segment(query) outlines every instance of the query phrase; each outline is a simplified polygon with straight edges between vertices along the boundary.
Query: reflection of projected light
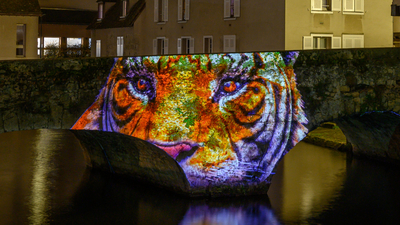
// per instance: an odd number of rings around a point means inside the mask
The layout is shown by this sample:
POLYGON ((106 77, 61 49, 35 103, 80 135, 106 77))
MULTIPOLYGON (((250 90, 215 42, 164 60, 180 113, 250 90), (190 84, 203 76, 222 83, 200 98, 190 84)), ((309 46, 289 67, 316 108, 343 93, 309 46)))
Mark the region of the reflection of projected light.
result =
POLYGON ((247 204, 242 206, 220 207, 210 207, 206 205, 196 206, 191 206, 186 214, 180 224, 184 225, 195 224, 218 224, 222 225, 243 224, 271 224, 275 225, 280 224, 274 214, 272 210, 266 206, 261 205, 257 204, 247 204))
POLYGON ((184 171, 192 187, 199 186, 216 186, 236 183, 254 185, 267 180, 276 164, 282 156, 304 137, 307 130, 304 126, 307 120, 303 111, 299 92, 296 87, 293 65, 298 53, 290 53, 284 60, 280 53, 265 52, 259 53, 192 55, 140 57, 117 59, 106 84, 95 102, 81 117, 72 128, 118 132, 146 140, 164 150, 177 161, 184 171))
POLYGON ((49 173, 54 172, 55 168, 51 160, 54 158, 53 154, 54 154, 48 146, 53 136, 46 134, 50 131, 46 130, 39 130, 39 134, 35 149, 37 150, 35 154, 34 167, 32 183, 32 193, 30 201, 32 215, 29 218, 31 224, 46 224, 49 222, 47 212, 49 209, 49 201, 48 197, 49 189, 49 173))

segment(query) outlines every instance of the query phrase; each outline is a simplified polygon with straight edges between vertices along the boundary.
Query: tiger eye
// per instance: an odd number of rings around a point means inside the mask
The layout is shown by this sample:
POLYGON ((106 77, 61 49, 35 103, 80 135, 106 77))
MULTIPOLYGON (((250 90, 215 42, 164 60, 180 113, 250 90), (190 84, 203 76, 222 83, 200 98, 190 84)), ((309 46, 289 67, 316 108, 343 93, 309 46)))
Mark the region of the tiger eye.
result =
POLYGON ((144 79, 140 79, 139 81, 138 79, 137 86, 138 90, 143 91, 145 91, 147 89, 147 85, 148 85, 146 81, 144 79))
POLYGON ((230 93, 236 90, 237 87, 234 81, 229 81, 224 83, 224 87, 223 87, 225 92, 230 93))

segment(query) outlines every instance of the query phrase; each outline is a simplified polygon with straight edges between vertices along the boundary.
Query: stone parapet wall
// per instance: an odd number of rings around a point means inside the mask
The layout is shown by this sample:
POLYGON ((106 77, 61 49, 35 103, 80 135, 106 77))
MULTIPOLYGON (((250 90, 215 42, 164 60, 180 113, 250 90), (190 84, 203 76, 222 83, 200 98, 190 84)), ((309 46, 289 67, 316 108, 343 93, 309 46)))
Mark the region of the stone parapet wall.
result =
MULTIPOLYGON (((82 59, 27 60, 11 61, 0 61, 0 133, 5 132, 43 128, 59 129, 64 128, 70 128, 81 115, 94 101, 105 82, 115 58, 84 58, 82 59)), ((400 114, 400 48, 388 48, 386 49, 372 49, 301 51, 298 59, 294 66, 298 85, 309 121, 308 127, 310 130, 316 128, 321 122, 330 121, 343 116, 357 114, 369 111, 382 111, 391 110, 400 114)))
POLYGON ((55 129, 70 128, 85 110, 94 100, 99 91, 104 84, 114 60, 113 58, 87 58, 85 59, 33 60, 5 61, 0 61, 0 133, 5 132, 43 128, 55 129))
POLYGON ((298 59, 294 67, 297 79, 298 87, 305 103, 305 110, 309 120, 308 128, 311 130, 317 127, 321 122, 333 120, 348 115, 361 114, 368 111, 389 111, 400 112, 400 48, 387 48, 384 49, 331 50, 319 51, 301 51, 298 59))

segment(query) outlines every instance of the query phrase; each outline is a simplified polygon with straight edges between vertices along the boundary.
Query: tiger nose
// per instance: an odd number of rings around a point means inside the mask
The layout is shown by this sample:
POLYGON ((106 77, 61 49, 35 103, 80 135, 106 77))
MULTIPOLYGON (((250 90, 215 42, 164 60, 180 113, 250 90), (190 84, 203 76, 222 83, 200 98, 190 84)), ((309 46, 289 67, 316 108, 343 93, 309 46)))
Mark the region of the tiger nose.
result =
POLYGON ((153 130, 154 138, 163 141, 175 141, 185 139, 189 139, 194 130, 195 123, 198 117, 196 110, 196 101, 187 101, 187 99, 177 98, 171 98, 161 104, 158 109, 153 121, 155 125, 153 130))

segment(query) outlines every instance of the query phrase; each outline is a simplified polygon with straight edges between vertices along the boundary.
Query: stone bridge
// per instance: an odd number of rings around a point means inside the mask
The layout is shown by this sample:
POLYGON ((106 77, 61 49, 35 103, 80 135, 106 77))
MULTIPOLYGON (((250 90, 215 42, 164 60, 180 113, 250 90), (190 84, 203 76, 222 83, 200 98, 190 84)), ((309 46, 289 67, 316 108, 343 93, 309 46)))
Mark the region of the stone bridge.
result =
MULTIPOLYGON (((299 57, 294 66, 297 79, 297 86, 302 96, 305 111, 309 122, 307 127, 310 131, 314 129, 321 123, 327 121, 336 121, 352 145, 355 154, 362 154, 375 158, 388 159, 396 162, 400 161, 399 145, 400 139, 400 121, 397 115, 390 113, 379 113, 385 111, 400 113, 400 49, 391 48, 389 49, 370 49, 315 51, 301 51, 299 57)), ((90 58, 86 59, 0 61, 0 133, 13 131, 35 129, 69 129, 93 101, 105 82, 114 61, 114 58, 90 58)), ((147 164, 154 154, 159 154, 162 159, 168 161, 162 153, 150 153, 142 153, 142 162, 148 166, 148 170, 141 168, 130 171, 123 168, 112 168, 102 159, 102 166, 106 169, 120 170, 124 173, 136 175, 147 174, 149 181, 191 195, 204 195, 204 193, 195 193, 189 187, 186 179, 178 168, 170 159, 168 171, 172 173, 164 173, 165 168, 154 169, 154 164, 147 164)), ((83 131, 73 131, 84 146, 89 152, 95 149, 102 153, 107 143, 103 140, 110 140, 109 135, 124 139, 117 134, 102 134, 83 131), (90 143, 99 143, 94 145, 90 143)), ((221 189, 207 190, 209 195, 222 195, 221 189)), ((251 190, 251 193, 259 193, 263 190, 251 190)), ((124 161, 121 155, 114 159, 124 161)), ((129 139, 128 143, 139 143, 129 139)), ((120 148, 124 152, 124 147, 120 148)))

